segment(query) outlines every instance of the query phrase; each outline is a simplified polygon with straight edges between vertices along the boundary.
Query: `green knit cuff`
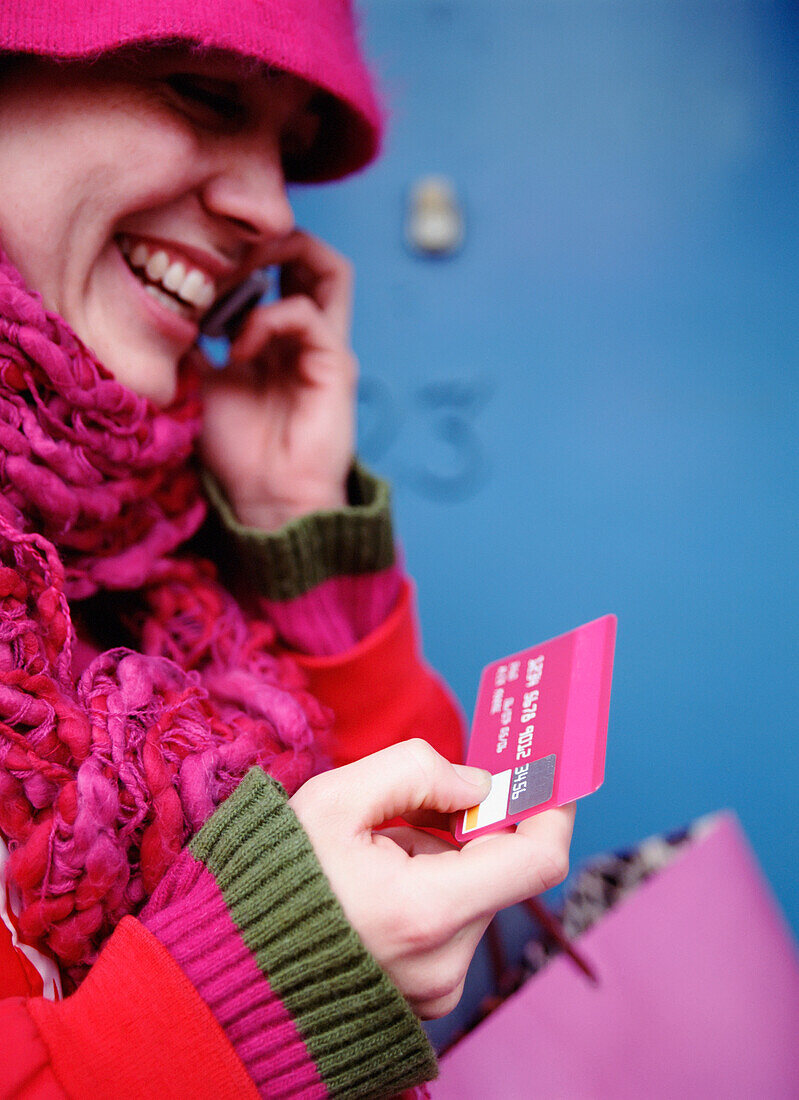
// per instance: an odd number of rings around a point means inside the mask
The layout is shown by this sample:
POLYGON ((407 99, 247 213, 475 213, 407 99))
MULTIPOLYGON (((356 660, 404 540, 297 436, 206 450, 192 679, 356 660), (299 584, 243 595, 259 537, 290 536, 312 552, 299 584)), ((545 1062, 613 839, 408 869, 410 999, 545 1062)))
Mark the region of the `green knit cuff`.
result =
POLYGON ((362 944, 332 892, 308 838, 286 800, 284 789, 255 767, 192 840, 190 850, 213 874, 232 918, 272 988, 290 1013, 323 1082, 332 1097, 384 1097, 437 1076, 435 1057, 422 1028, 403 997, 362 944))
POLYGON ((246 580, 249 588, 269 600, 286 600, 303 595, 327 580, 340 576, 377 572, 394 564, 395 556, 388 484, 355 461, 347 483, 349 505, 341 509, 318 511, 291 521, 275 532, 267 532, 240 524, 214 477, 203 470, 204 489, 221 523, 230 553, 235 560, 237 574, 246 580))

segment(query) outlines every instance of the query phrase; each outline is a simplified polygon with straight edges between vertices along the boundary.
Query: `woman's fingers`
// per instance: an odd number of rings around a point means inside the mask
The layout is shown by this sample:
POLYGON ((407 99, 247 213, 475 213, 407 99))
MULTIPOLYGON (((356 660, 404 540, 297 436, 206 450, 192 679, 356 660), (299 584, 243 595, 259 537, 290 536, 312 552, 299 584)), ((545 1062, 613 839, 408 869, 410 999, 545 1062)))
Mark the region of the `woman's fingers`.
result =
POLYGON ((300 295, 310 298, 325 315, 340 340, 348 341, 351 318, 354 276, 350 261, 324 242, 302 230, 296 230, 270 250, 269 262, 281 266, 281 294, 285 297, 300 295))
POLYGON ((409 856, 432 855, 454 850, 456 846, 437 835, 409 826, 390 826, 373 834, 375 841, 380 842, 380 837, 395 844, 404 850, 409 856))
MULTIPOLYGON (((354 836, 368 834, 390 820, 403 816, 417 822, 426 818, 440 824, 440 817, 481 802, 491 787, 487 771, 449 763, 419 738, 396 745, 311 781, 294 796, 302 803, 307 799, 311 812, 323 814, 331 830, 354 836)), ((529 818, 518 826, 515 832, 490 835, 469 842, 462 848, 423 853, 415 864, 423 888, 444 899, 459 927, 552 887, 565 878, 574 819, 573 803, 529 818)))
POLYGON ((482 769, 450 763, 423 740, 415 737, 349 765, 360 772, 352 777, 355 803, 362 829, 371 829, 395 818, 421 811, 448 814, 482 801, 491 788, 490 774, 482 769))
POLYGON ((255 308, 251 313, 230 349, 231 367, 244 366, 257 362, 263 364, 267 372, 284 370, 299 371, 299 381, 314 385, 321 385, 334 379, 353 387, 357 381, 357 361, 353 355, 342 348, 324 313, 307 297, 297 295, 255 308))
POLYGON ((422 1017, 434 1017, 450 1011, 457 1002, 470 959, 486 925, 496 911, 553 886, 565 876, 574 816, 574 805, 543 813, 522 823, 515 832, 476 839, 459 851, 445 840, 405 825, 379 828, 393 818, 454 813, 484 799, 490 787, 490 776, 480 769, 452 765, 421 740, 411 740, 310 780, 290 800, 306 831, 332 887, 361 939, 422 1017))
POLYGON ((417 1015, 426 1019, 439 1017, 451 1011, 459 1001, 470 962, 491 918, 479 918, 461 927, 437 946, 406 959, 404 971, 405 994, 417 1015))
MULTIPOLYGON (((441 812, 433 810, 422 809, 417 811, 409 811, 403 814, 403 820, 412 826, 423 829, 435 829, 450 835, 454 833, 453 824, 453 818, 457 818, 459 811, 451 812, 441 812)), ((453 841, 451 846, 456 848, 460 846, 453 841)))
POLYGON ((231 345, 231 359, 238 362, 254 359, 276 334, 293 335, 302 339, 306 347, 313 350, 323 350, 335 344, 335 339, 328 323, 317 305, 305 296, 297 295, 292 297, 280 299, 272 303, 255 307, 248 316, 241 331, 231 345))
MULTIPOLYGON (((362 834, 377 828, 387 821, 420 811, 432 811, 446 815, 457 810, 466 808, 485 798, 490 788, 490 775, 481 769, 452 764, 419 738, 398 744, 336 770, 336 783, 330 783, 330 772, 319 785, 329 804, 327 811, 351 832, 362 834)), ((317 781, 311 780, 298 794, 312 786, 317 781)))
POLYGON ((469 842, 450 859, 441 859, 425 868, 427 873, 434 875, 451 900, 452 910, 468 921, 492 913, 550 889, 564 880, 568 872, 568 855, 574 823, 574 803, 530 817, 518 825, 515 833, 492 834, 469 842))

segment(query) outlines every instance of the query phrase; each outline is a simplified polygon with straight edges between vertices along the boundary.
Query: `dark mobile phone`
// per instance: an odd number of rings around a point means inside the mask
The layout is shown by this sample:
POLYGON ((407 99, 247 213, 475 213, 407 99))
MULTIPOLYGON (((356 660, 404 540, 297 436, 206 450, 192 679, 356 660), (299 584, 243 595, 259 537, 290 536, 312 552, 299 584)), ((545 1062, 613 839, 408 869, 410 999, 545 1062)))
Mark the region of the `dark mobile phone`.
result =
POLYGON ((201 329, 202 335, 213 338, 225 337, 229 339, 234 339, 246 316, 272 287, 272 280, 266 271, 256 271, 218 302, 205 317, 201 329))

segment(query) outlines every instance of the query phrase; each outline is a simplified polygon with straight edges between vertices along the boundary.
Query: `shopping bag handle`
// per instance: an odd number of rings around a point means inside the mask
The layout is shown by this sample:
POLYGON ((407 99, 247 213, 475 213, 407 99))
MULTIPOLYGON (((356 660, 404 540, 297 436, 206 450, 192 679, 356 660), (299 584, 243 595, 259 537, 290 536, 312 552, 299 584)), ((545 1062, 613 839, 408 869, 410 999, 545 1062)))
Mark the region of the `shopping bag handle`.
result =
MULTIPOLYGON (((494 920, 487 927, 486 940, 495 982, 496 994, 487 996, 485 1004, 481 1008, 481 1015, 490 1011, 517 989, 519 982, 519 972, 509 965, 498 921, 494 920)), ((583 954, 568 936, 559 918, 552 913, 537 898, 528 898, 523 903, 529 914, 548 936, 593 984, 598 985, 599 981, 596 971, 583 954)))
POLYGON ((532 917, 578 967, 592 983, 599 984, 599 980, 595 971, 585 957, 574 945, 567 935, 560 920, 535 898, 528 898, 523 903, 532 917))

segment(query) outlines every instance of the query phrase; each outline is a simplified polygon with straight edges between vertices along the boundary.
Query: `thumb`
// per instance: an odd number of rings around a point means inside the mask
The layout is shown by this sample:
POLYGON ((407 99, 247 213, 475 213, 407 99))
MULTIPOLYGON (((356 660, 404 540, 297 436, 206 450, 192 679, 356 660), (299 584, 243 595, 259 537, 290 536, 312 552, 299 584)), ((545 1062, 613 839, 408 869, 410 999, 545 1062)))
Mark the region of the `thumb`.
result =
POLYGON ((347 818, 357 831, 370 830, 394 818, 416 813, 420 810, 436 811, 445 814, 470 807, 483 800, 489 793, 491 782, 490 774, 482 769, 450 763, 422 739, 413 739, 382 750, 338 770, 346 791, 347 818))

